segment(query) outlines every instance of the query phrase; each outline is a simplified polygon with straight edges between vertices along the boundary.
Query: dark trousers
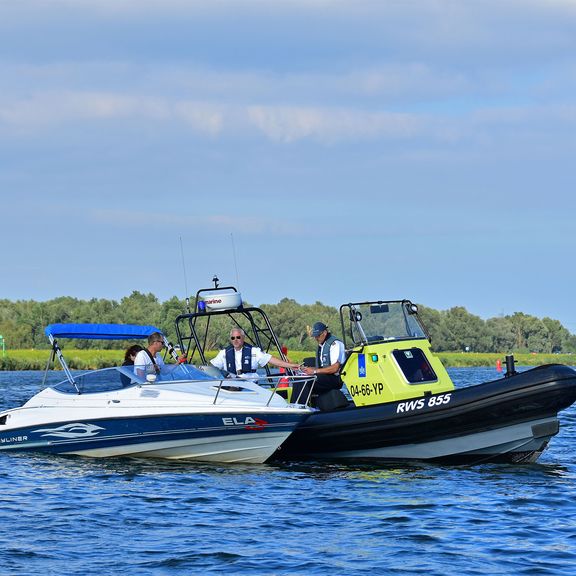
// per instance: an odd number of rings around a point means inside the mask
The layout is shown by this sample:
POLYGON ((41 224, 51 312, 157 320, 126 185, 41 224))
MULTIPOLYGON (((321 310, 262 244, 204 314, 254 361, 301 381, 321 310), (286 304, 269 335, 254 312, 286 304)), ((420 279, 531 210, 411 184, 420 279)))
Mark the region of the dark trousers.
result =
MULTIPOLYGON (((343 383, 339 375, 327 374, 317 374, 312 393, 314 395, 320 395, 334 389, 340 389, 343 383)), ((310 393, 311 382, 295 382, 292 389, 291 402, 293 403, 297 402, 301 404, 306 402, 310 393)), ((312 401, 310 405, 314 405, 312 401)))

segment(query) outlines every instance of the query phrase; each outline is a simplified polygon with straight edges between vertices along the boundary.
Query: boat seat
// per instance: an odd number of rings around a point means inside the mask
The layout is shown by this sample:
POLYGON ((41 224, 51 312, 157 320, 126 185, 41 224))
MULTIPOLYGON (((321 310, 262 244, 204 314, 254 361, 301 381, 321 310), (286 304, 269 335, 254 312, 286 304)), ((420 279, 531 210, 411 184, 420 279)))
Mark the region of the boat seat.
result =
POLYGON ((321 411, 328 411, 340 409, 349 406, 349 401, 341 390, 337 389, 333 389, 317 396, 314 401, 314 405, 321 411))

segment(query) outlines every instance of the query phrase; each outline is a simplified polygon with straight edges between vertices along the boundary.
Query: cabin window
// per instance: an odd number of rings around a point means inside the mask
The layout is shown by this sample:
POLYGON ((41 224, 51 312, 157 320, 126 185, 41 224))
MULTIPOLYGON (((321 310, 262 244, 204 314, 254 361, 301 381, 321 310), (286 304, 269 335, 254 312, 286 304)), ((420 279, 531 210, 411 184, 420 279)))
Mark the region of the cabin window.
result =
POLYGON ((423 351, 419 348, 412 348, 408 349, 394 350, 392 353, 397 363, 408 382, 414 384, 425 382, 437 381, 437 377, 433 369, 423 351))

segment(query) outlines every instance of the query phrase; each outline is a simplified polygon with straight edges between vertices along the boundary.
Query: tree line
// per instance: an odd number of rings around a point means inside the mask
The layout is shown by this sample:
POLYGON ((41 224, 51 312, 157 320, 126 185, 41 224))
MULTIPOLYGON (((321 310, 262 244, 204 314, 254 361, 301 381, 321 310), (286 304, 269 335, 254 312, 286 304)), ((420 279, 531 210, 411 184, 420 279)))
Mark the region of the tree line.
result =
MULTIPOLYGON (((174 322, 178 315, 187 312, 184 301, 175 297, 161 303, 155 295, 135 292, 119 301, 104 299, 81 300, 73 297, 60 297, 45 302, 0 300, 0 332, 8 349, 48 348, 49 344, 43 330, 51 323, 116 323, 149 324, 157 326, 174 341, 175 337, 174 322)), ((420 316, 430 334, 433 347, 438 352, 448 351, 540 353, 576 353, 576 338, 557 320, 545 317, 541 319, 519 312, 509 315, 484 320, 468 312, 464 307, 458 306, 442 311, 419 305, 420 316)), ((325 322, 334 334, 341 335, 339 309, 317 302, 310 305, 304 305, 285 297, 279 303, 262 305, 281 343, 291 350, 313 350, 316 344, 309 336, 310 327, 317 321, 325 322)), ((122 348, 125 343, 112 341, 77 341, 78 348, 122 348)), ((221 345, 227 340, 224 334, 221 345)))

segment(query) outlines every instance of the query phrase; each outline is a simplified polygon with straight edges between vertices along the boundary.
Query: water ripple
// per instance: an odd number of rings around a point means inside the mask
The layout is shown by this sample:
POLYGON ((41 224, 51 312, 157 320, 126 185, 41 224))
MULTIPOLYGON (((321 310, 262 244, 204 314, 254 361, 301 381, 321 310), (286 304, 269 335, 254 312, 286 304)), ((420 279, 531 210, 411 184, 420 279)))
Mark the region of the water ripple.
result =
MULTIPOLYGON (((378 466, 364 463, 304 462, 236 466, 122 459, 101 460, 0 453, 0 542, 0 563, 3 573, 11 576, 107 574, 113 576, 127 574, 173 576, 193 573, 276 575, 374 574, 443 576, 520 574, 572 576, 576 563, 576 410, 572 408, 561 415, 561 431, 537 464, 522 466, 484 464, 470 467, 431 466, 423 464, 378 466)), ((18 381, 18 373, 4 373, 0 382, 0 400, 6 402, 19 382, 22 401, 30 394, 29 374, 23 383, 18 381)), ((476 369, 461 369, 457 377, 470 381, 487 378, 476 369)))

